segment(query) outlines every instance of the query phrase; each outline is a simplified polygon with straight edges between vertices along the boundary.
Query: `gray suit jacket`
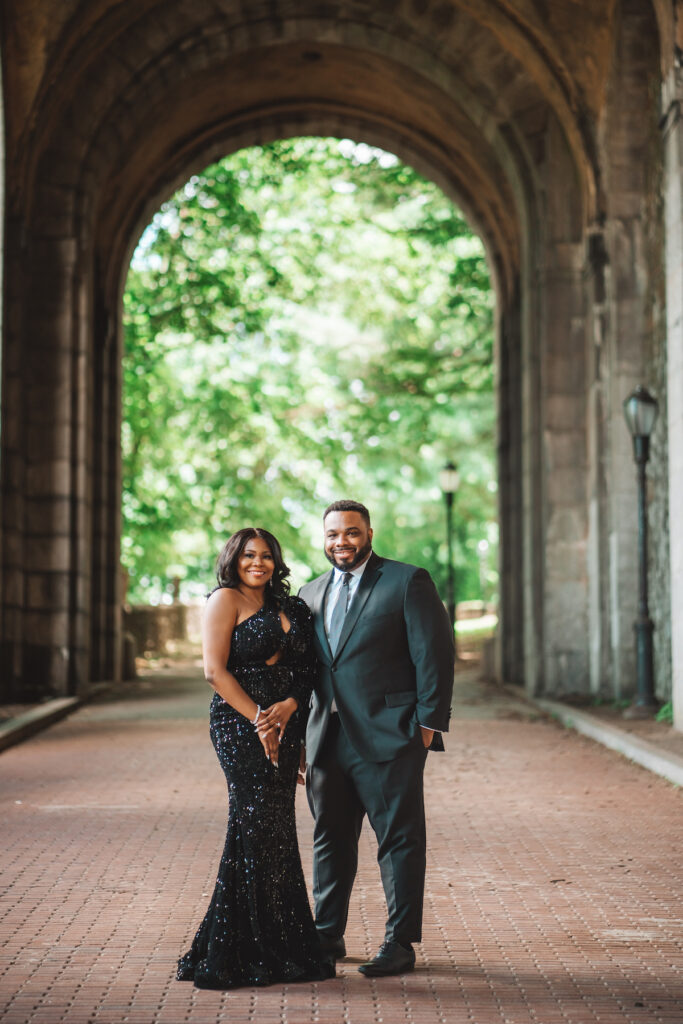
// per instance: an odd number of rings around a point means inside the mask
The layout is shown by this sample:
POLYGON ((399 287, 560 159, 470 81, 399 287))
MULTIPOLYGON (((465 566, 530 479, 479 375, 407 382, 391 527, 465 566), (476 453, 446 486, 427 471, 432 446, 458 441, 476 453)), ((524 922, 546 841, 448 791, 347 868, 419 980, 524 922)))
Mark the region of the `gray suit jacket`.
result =
POLYGON ((390 760, 422 743, 420 725, 443 732, 448 728, 454 669, 454 639, 447 613, 427 572, 415 566, 379 557, 371 554, 346 617, 335 656, 331 654, 324 626, 325 595, 332 577, 332 569, 302 588, 299 593, 313 613, 315 646, 320 668, 312 699, 307 731, 307 761, 315 764, 320 753, 334 698, 346 735, 362 758, 375 763, 390 760))

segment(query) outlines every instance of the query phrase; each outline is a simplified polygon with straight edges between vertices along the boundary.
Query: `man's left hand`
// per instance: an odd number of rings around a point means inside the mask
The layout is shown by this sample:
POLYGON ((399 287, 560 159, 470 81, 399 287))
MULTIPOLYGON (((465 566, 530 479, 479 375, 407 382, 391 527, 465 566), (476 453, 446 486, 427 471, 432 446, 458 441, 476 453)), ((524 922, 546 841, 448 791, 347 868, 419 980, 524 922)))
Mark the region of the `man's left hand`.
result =
POLYGON ((432 741, 434 735, 434 731, 422 726, 420 727, 421 731, 424 747, 428 749, 432 741))
POLYGON ((300 763, 297 778, 297 784, 302 785, 306 785, 306 746, 302 743, 300 751, 300 763))

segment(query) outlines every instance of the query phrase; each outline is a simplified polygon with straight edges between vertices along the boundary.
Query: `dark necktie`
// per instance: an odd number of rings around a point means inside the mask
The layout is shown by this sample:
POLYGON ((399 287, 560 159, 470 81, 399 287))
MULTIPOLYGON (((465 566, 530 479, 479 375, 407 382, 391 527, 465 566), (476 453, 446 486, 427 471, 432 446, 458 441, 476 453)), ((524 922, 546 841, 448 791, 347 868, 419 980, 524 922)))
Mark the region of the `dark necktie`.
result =
POLYGON ((333 654, 335 653, 341 634, 348 606, 349 590, 349 585, 352 575, 349 571, 343 574, 342 582, 337 601, 333 610, 329 632, 329 642, 330 648, 333 654))

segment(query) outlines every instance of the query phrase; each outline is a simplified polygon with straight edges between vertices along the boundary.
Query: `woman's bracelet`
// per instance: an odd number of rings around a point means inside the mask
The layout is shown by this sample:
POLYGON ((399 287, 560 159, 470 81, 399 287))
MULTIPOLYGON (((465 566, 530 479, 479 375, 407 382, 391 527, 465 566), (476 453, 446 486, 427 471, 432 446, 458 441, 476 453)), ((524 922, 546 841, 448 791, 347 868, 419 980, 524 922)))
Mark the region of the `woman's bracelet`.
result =
POLYGON ((256 727, 262 712, 261 706, 257 704, 257 712, 253 720, 249 720, 251 724, 256 727))

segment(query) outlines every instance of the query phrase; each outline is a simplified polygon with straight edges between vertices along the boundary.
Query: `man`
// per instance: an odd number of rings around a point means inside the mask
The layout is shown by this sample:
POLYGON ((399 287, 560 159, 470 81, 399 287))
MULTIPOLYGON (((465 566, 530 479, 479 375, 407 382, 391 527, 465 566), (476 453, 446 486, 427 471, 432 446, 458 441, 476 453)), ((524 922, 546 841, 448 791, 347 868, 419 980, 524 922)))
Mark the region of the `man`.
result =
POLYGON ((372 550, 373 533, 367 508, 356 501, 335 501, 324 513, 324 549, 333 569, 302 588, 300 594, 314 614, 315 645, 320 664, 307 729, 307 794, 314 819, 314 895, 316 923, 325 951, 340 958, 346 954, 344 937, 351 891, 357 869, 358 841, 365 813, 378 839, 378 858, 388 911, 385 940, 376 956, 358 969, 368 977, 398 974, 413 968, 416 958, 411 944, 421 939, 426 850, 423 790, 423 772, 428 748, 444 750, 439 732, 447 730, 454 672, 454 637, 448 616, 427 571, 414 566, 378 557, 372 550))

